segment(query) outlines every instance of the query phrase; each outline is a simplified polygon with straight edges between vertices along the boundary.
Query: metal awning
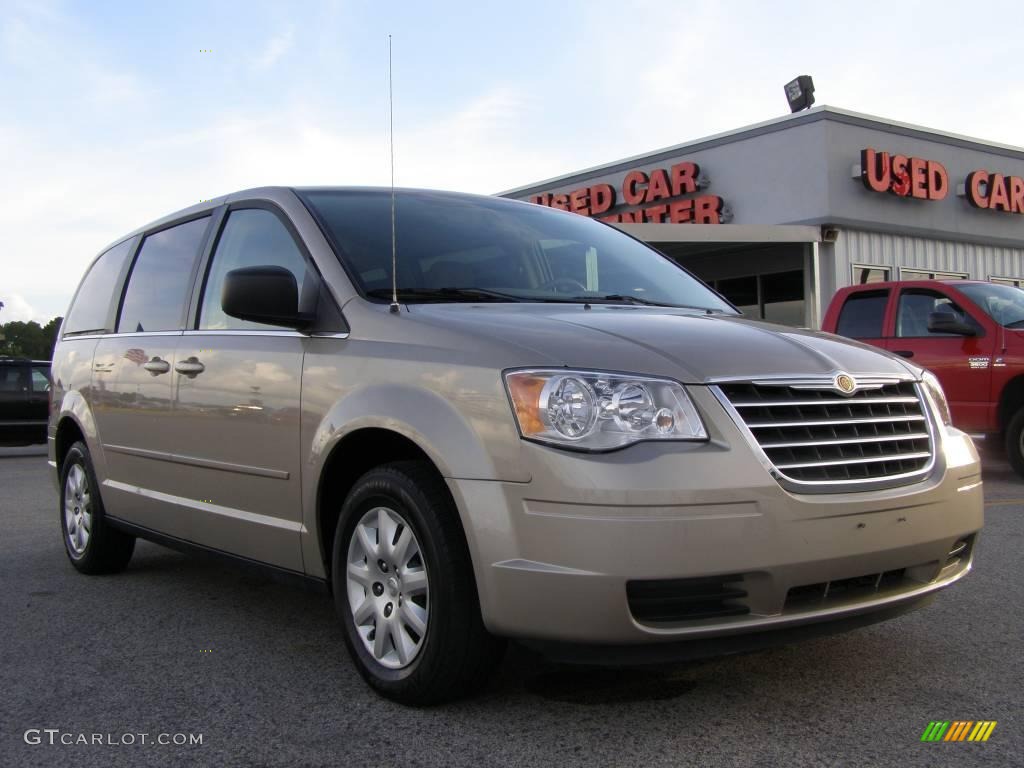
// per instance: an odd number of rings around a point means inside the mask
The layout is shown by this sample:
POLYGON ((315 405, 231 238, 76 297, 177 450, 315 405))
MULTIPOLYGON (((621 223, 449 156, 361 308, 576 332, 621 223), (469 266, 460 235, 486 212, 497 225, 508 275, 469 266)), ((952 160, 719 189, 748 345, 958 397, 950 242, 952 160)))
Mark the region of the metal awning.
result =
POLYGON ((822 241, 821 227, 805 225, 767 225, 711 224, 615 223, 611 225, 632 236, 649 243, 716 243, 813 243, 822 241))

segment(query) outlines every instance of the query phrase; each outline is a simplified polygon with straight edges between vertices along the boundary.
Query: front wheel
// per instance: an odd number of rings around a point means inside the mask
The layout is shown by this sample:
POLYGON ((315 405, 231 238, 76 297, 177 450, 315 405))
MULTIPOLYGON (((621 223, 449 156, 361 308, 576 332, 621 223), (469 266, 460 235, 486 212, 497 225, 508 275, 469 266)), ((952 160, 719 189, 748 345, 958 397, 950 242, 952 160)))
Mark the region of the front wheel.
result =
POLYGON ((457 698, 484 684, 501 657, 505 643, 489 634, 483 625, 469 554, 457 514, 443 481, 423 462, 398 462, 372 469, 356 482, 341 510, 332 553, 332 583, 336 607, 344 625, 346 645, 363 678, 382 695, 405 704, 429 705, 457 698))
POLYGON ((1011 418, 1006 431, 1006 454, 1009 462, 1018 475, 1024 477, 1024 407, 1011 418))

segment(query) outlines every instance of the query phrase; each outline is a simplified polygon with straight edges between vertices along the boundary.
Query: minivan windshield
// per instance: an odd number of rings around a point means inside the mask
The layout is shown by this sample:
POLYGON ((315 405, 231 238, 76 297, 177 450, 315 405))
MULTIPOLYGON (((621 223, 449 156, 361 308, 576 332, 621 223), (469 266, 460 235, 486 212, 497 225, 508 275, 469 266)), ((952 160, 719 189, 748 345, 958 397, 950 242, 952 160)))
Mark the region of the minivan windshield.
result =
POLYGON ((990 283, 957 284, 957 289, 961 291, 991 317, 994 321, 1007 328, 1024 328, 1024 291, 1013 286, 990 283))
MULTIPOLYGON (((495 198, 439 192, 400 190, 396 194, 397 286, 401 301, 515 301, 600 302, 685 307, 734 314, 737 310, 666 256, 612 228, 584 217, 540 206, 495 198)), ((386 300, 391 295, 392 233, 390 189, 345 190, 307 189, 296 192, 316 217, 361 293, 371 298, 386 300)))

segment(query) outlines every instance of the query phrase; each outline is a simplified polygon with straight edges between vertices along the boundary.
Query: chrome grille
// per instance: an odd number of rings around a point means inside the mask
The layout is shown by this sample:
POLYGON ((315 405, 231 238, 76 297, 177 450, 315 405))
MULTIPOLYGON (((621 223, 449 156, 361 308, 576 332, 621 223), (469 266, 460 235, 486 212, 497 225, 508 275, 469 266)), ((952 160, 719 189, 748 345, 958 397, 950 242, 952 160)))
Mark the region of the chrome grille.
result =
POLYGON ((814 386, 807 383, 765 382, 724 383, 718 386, 722 394, 751 433, 778 475, 798 483, 843 484, 893 480, 922 474, 931 467, 933 447, 926 411, 915 383, 893 381, 865 387, 852 395, 839 395, 830 383, 814 386))

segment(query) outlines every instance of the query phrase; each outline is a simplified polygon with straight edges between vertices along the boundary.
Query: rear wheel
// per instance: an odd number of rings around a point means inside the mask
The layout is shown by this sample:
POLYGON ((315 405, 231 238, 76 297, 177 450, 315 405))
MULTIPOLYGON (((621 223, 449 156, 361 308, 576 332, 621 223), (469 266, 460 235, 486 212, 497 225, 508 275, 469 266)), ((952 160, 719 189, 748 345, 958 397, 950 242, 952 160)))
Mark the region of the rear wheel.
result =
POLYGON ((344 503, 335 536, 332 557, 332 583, 337 610, 344 625, 346 644, 363 678, 382 695, 405 704, 428 705, 457 698, 484 684, 501 657, 505 642, 490 635, 484 627, 467 546, 456 512, 443 482, 427 463, 408 461, 385 465, 370 471, 357 481, 344 503))
POLYGON ((1012 467, 1020 476, 1024 477, 1024 407, 1011 418, 1006 431, 1006 450, 1008 460, 1012 467))
POLYGON ((66 553, 75 569, 88 574, 118 573, 126 567, 133 553, 136 538, 110 527, 107 521, 88 449, 81 440, 72 445, 64 460, 61 473, 60 520, 66 553))

